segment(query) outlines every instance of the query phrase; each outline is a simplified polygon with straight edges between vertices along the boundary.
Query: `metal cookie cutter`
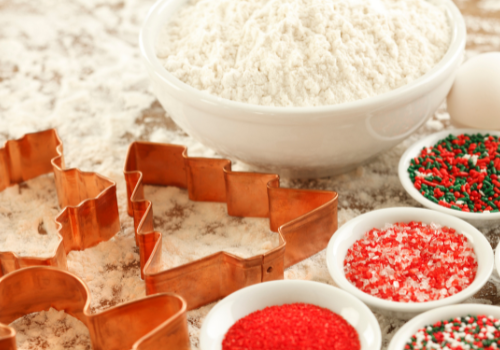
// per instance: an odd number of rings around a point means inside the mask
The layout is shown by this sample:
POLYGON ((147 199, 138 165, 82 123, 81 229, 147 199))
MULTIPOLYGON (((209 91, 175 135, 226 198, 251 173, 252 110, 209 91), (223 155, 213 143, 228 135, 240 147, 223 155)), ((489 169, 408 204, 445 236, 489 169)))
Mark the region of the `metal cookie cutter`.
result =
POLYGON ((62 143, 54 129, 25 135, 22 139, 7 142, 5 147, 0 149, 0 191, 7 187, 53 171, 60 208, 64 208, 55 220, 58 228, 59 244, 50 258, 20 257, 11 252, 0 252, 0 350, 16 350, 15 330, 5 325, 24 315, 53 307, 76 317, 88 327, 94 350, 154 350, 162 348, 185 350, 190 348, 186 317, 186 302, 178 296, 164 293, 119 305, 96 314, 89 313, 89 290, 81 279, 61 269, 67 269, 66 254, 72 250, 82 250, 109 239, 120 230, 115 183, 99 174, 83 172, 76 169, 64 169, 62 143))
POLYGON ((231 161, 219 159, 189 158, 185 148, 180 146, 138 142, 130 146, 125 167, 130 215, 134 216, 135 231, 141 259, 141 271, 146 281, 147 293, 156 295, 114 307, 97 314, 89 314, 89 290, 79 278, 60 269, 66 269, 66 255, 69 251, 88 248, 110 238, 120 230, 115 182, 97 174, 81 172, 76 169, 64 169, 61 142, 54 129, 30 134, 16 141, 8 141, 5 148, 0 149, 0 190, 52 171, 54 175, 60 208, 64 208, 56 219, 60 241, 52 257, 45 259, 18 256, 11 252, 0 252, 0 289, 0 350, 16 350, 14 329, 2 324, 9 323, 23 315, 52 307, 63 310, 81 320, 89 329, 94 349, 132 349, 150 350, 164 347, 181 350, 190 349, 185 311, 219 299, 243 287, 264 281, 283 278, 284 268, 294 264, 325 248, 328 241, 337 228, 337 193, 328 191, 311 191, 280 188, 278 175, 238 172, 231 172, 231 161), (226 202, 229 215, 238 216, 269 217, 271 229, 279 234, 279 246, 264 254, 245 259, 223 252, 216 253, 194 262, 161 272, 161 234, 154 231, 151 202, 144 199, 143 184, 174 185, 188 189, 190 200, 226 202), (175 290, 188 299, 186 304, 181 298, 172 294, 158 293, 175 290), (49 265, 37 267, 28 267, 34 265, 49 265))
POLYGON ((18 140, 7 141, 4 148, 0 148, 0 191, 12 185, 20 183, 50 172, 54 173, 57 194, 60 208, 64 208, 55 219, 58 230, 59 242, 52 256, 48 258, 26 257, 21 257, 12 252, 0 252, 0 277, 8 273, 21 268, 38 265, 55 266, 67 270, 66 255, 72 250, 81 250, 94 246, 103 241, 108 240, 120 231, 120 226, 116 194, 116 186, 114 182, 96 173, 82 172, 77 169, 65 169, 62 143, 55 130, 51 130, 28 134, 18 140))
POLYGON ((62 310, 78 319, 86 325, 89 331, 92 344, 94 350, 152 350, 165 349, 186 350, 190 348, 186 316, 186 304, 183 299, 175 295, 163 293, 113 307, 98 313, 90 313, 90 292, 82 280, 71 273, 52 267, 31 267, 18 270, 0 278, 0 350, 16 350, 15 330, 3 324, 9 324, 23 315, 48 309, 52 307, 58 310, 62 310))
POLYGON ((187 302, 188 311, 222 298, 243 287, 270 280, 283 279, 284 269, 324 249, 337 227, 337 193, 330 191, 302 190, 279 188, 279 175, 231 171, 231 161, 224 159, 192 158, 187 156, 187 149, 182 146, 144 142, 134 142, 129 148, 124 169, 128 196, 128 212, 134 219, 136 242, 140 248, 141 272, 146 284, 147 295, 163 292, 171 292, 181 295, 187 302), (154 230, 152 203, 144 198, 143 184, 186 187, 191 201, 226 202, 228 215, 269 218, 271 230, 279 234, 279 245, 266 253, 245 259, 225 252, 219 252, 190 263, 167 270, 161 271, 161 233, 154 230))

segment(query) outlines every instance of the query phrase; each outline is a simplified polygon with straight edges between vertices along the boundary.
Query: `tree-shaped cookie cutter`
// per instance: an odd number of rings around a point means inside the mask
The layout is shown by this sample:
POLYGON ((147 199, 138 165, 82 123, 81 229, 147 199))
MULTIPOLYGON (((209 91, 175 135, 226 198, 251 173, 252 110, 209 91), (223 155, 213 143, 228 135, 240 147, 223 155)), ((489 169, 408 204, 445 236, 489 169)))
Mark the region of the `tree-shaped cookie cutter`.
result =
POLYGON ((183 146, 145 142, 133 142, 129 148, 124 169, 128 196, 128 212, 134 219, 137 244, 140 248, 141 272, 146 284, 146 293, 150 295, 161 292, 169 292, 181 295, 187 302, 188 311, 222 298, 243 287, 262 282, 284 278, 284 269, 324 249, 337 228, 337 193, 330 191, 307 190, 280 188, 278 175, 247 172, 231 172, 231 162, 226 159, 192 158, 187 156, 187 149, 183 146), (161 270, 161 233, 154 230, 152 203, 144 197, 143 184, 187 188, 190 200, 197 201, 223 202, 227 204, 227 213, 232 216, 258 217, 269 218, 271 230, 279 234, 279 245, 266 253, 245 259, 225 252, 219 252, 189 263, 167 270, 161 270))

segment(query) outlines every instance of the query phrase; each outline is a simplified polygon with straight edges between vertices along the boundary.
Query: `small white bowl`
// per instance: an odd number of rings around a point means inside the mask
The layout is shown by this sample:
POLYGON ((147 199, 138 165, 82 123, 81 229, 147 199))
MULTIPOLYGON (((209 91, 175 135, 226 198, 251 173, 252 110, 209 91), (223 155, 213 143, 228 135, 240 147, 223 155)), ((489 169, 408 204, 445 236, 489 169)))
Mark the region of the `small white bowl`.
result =
POLYGON ((435 133, 424 138, 415 143, 407 149, 401 158, 398 167, 398 174, 401 183, 410 196, 425 207, 458 217, 476 225, 483 223, 491 222, 496 220, 500 221, 500 212, 496 213, 470 213, 447 208, 431 201, 426 198, 416 189, 411 181, 407 170, 410 165, 411 160, 419 155, 423 147, 429 147, 434 145, 435 143, 451 134, 454 135, 458 135, 466 133, 470 134, 479 133, 485 134, 488 133, 492 135, 500 136, 500 132, 496 131, 469 129, 453 129, 435 133))
POLYGON ((335 287, 318 282, 295 280, 282 280, 257 284, 240 290, 228 296, 222 300, 210 311, 205 319, 201 329, 200 342, 201 350, 221 350, 224 336, 232 325, 238 320, 253 312, 269 306, 288 304, 297 302, 313 304, 330 310, 340 315, 355 328, 360 338, 361 350, 379 350, 381 346, 381 333, 379 325, 375 317, 368 307, 351 295, 335 287))
POLYGON ((392 91, 376 96, 348 103, 317 107, 270 107, 231 101, 196 89, 182 82, 164 68, 156 55, 155 45, 160 31, 188 0, 158 0, 151 9, 145 20, 139 39, 140 50, 150 77, 154 94, 174 121, 191 136, 219 153, 242 161, 267 171, 278 172, 282 175, 297 177, 319 177, 347 171, 399 143, 416 130, 435 112, 450 90, 458 68, 462 62, 466 39, 466 27, 461 13, 451 0, 435 0, 446 9, 451 29, 451 36, 449 49, 441 61, 423 76, 408 84, 392 91))
POLYGON ((327 267, 336 284, 359 299, 372 308, 386 315, 403 319, 408 319, 422 312, 442 306, 459 303, 472 296, 481 289, 488 280, 493 269, 494 261, 493 252, 490 245, 482 233, 468 223, 455 217, 438 212, 419 208, 389 208, 374 211, 361 215, 343 225, 332 237, 327 248, 327 267), (458 293, 440 300, 418 303, 405 303, 386 300, 372 296, 362 291, 349 282, 345 276, 344 269, 344 260, 348 249, 370 229, 384 227, 387 223, 392 224, 398 222, 409 222, 418 221, 429 224, 434 223, 452 228, 465 235, 473 247, 478 261, 478 268, 475 279, 470 286, 458 293))
POLYGON ((438 321, 452 318, 465 316, 469 315, 474 316, 481 315, 492 316, 500 320, 500 307, 480 304, 461 304, 442 307, 423 313, 415 317, 406 323, 403 327, 399 329, 393 337, 388 347, 388 350, 404 350, 407 342, 417 331, 427 325, 432 324, 438 321))
POLYGON ((495 250, 495 267, 498 274, 500 275, 500 242, 499 242, 495 250))

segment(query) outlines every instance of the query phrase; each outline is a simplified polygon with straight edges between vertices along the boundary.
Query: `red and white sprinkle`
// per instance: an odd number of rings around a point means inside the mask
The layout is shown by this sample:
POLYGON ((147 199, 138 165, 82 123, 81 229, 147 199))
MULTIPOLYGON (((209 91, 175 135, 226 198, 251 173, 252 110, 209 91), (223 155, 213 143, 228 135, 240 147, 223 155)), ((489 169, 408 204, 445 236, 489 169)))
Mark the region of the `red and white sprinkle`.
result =
POLYGON ((389 224, 384 230, 374 228, 369 231, 348 250, 344 263, 345 276, 351 283, 364 292, 379 298, 393 301, 406 302, 423 302, 442 299, 460 292, 471 284, 475 277, 478 265, 474 251, 472 247, 465 236, 456 232, 453 228, 444 227, 434 224, 424 224, 419 222, 389 224))

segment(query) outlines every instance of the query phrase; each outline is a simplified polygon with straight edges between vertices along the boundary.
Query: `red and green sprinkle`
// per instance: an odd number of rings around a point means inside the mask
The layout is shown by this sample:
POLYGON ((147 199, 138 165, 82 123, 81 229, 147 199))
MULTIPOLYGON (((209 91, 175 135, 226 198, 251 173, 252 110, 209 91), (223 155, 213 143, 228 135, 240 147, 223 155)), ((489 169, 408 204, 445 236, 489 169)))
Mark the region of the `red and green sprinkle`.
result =
POLYGON ((439 205, 449 208, 466 212, 498 212, 500 207, 500 159, 499 138, 493 135, 477 133, 473 134, 450 135, 428 148, 424 147, 418 157, 413 158, 408 169, 409 176, 415 187, 424 197, 439 205))
POLYGON ((355 328, 339 315, 327 309, 309 304, 295 303, 269 307, 252 313, 239 320, 228 330, 222 343, 222 350, 357 350, 361 347, 358 334, 355 328))
POLYGON ((459 233, 455 229, 432 224, 426 224, 419 222, 391 224, 382 229, 374 228, 367 232, 362 239, 358 240, 348 249, 344 262, 344 272, 347 279, 355 286, 364 292, 376 297, 392 301, 403 302, 423 302, 442 299, 455 294, 468 287, 474 280, 478 266, 475 253, 465 236, 459 233))
POLYGON ((500 321, 492 316, 478 315, 480 316, 469 316, 439 321, 431 325, 426 326, 413 335, 405 346, 404 350, 415 350, 419 349, 434 350, 469 350, 473 349, 492 350, 500 348, 500 321))

